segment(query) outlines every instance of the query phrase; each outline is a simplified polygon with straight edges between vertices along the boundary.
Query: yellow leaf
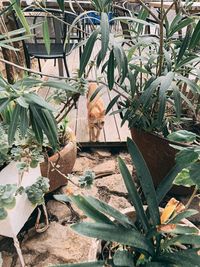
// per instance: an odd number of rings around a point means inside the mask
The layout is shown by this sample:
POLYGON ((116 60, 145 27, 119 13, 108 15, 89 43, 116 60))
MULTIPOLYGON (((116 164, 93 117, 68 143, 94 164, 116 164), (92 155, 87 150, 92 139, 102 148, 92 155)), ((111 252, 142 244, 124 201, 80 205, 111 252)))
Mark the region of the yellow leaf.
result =
POLYGON ((164 209, 161 215, 161 224, 165 223, 171 216, 176 209, 180 202, 175 199, 176 198, 171 198, 164 209))

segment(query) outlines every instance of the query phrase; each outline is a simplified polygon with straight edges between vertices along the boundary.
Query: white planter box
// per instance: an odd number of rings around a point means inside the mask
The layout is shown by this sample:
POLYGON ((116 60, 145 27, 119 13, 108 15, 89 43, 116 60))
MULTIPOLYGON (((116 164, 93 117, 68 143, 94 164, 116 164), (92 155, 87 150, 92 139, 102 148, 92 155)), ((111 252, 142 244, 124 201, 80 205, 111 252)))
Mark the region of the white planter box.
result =
MULTIPOLYGON (((22 256, 18 241, 16 236, 22 228, 29 217, 37 205, 34 205, 29 201, 26 192, 21 195, 16 195, 16 202, 15 206, 11 209, 6 209, 8 214, 4 220, 0 220, 0 235, 14 238, 14 243, 21 261, 22 266, 24 266, 24 262, 22 256)), ((16 166, 17 162, 12 162, 0 172, 0 185, 11 184, 18 184, 19 180, 18 171, 16 166)), ((29 171, 24 173, 23 178, 21 182, 21 186, 26 187, 31 185, 36 182, 37 178, 41 175, 40 168, 39 166, 36 168, 29 168, 29 171)))

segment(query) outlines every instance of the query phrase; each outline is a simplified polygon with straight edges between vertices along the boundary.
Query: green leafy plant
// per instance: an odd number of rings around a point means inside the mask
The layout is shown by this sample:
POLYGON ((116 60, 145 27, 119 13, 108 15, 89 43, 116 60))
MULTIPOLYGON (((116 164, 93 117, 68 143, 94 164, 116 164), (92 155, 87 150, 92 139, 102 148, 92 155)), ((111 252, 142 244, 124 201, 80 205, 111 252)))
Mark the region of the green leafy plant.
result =
POLYGON ((0 167, 4 165, 8 160, 9 158, 8 154, 9 150, 8 140, 7 139, 7 135, 4 128, 2 124, 0 122, 0 141, 1 145, 0 156, 0 167))
POLYGON ((12 209, 15 205, 16 202, 15 195, 17 189, 17 185, 5 184, 7 185, 0 185, 0 220, 2 220, 6 218, 7 217, 7 213, 6 209, 12 209))
MULTIPOLYGON (((135 210, 135 219, 131 219, 106 203, 90 196, 73 195, 69 198, 94 221, 93 223, 87 222, 77 223, 72 225, 72 229, 83 235, 107 241, 106 247, 112 246, 112 242, 114 242, 114 249, 108 253, 110 256, 101 262, 89 263, 88 264, 104 266, 104 265, 119 266, 179 266, 184 265, 191 266, 198 266, 200 257, 199 254, 200 238, 198 229, 194 227, 183 224, 182 219, 197 213, 195 210, 186 210, 182 204, 172 198, 160 215, 159 204, 172 185, 172 182, 176 176, 176 166, 159 186, 156 191, 154 188, 151 175, 141 154, 134 142, 129 138, 127 142, 129 152, 136 168, 138 178, 147 206, 144 207, 141 198, 131 175, 123 160, 119 158, 119 167, 131 201, 135 210)), ((79 266, 85 266, 81 264, 79 266)))
POLYGON ((30 202, 34 205, 39 205, 44 204, 44 194, 48 192, 49 188, 49 182, 48 178, 40 177, 39 177, 36 182, 32 185, 25 188, 25 191, 27 195, 30 202))
MULTIPOLYGON (((161 7, 161 13, 159 17, 152 13, 150 9, 141 1, 143 7, 138 14, 129 12, 129 16, 125 15, 113 18, 112 21, 127 25, 128 29, 121 32, 121 37, 119 32, 110 31, 108 19, 108 14, 102 9, 98 7, 103 2, 97 0, 95 6, 101 13, 101 22, 99 26, 89 37, 84 50, 80 63, 79 76, 82 76, 86 67, 89 63, 92 52, 97 40, 101 38, 101 48, 95 59, 95 64, 107 78, 108 89, 115 91, 114 97, 107 109, 107 114, 115 106, 113 113, 120 113, 122 117, 122 125, 125 121, 129 121, 129 127, 133 127, 147 131, 154 132, 152 131, 161 132, 166 137, 169 132, 169 128, 175 123, 186 117, 192 119, 191 113, 196 119, 198 110, 198 97, 200 89, 198 80, 199 76, 196 66, 200 60, 197 50, 199 45, 200 37, 198 33, 199 27, 199 20, 194 16, 186 16, 180 12, 176 14, 172 21, 168 20, 167 15, 170 9, 166 10, 161 7), (158 29, 160 34, 146 34, 147 27, 158 29), (191 100, 188 93, 189 91, 197 97, 191 100), (186 35, 180 34, 181 31, 186 31, 186 35), (149 15, 153 15, 153 20, 149 19, 149 15), (187 110, 192 110, 189 116, 187 110), (115 107, 117 102, 118 108, 115 107)), ((101 76, 97 76, 97 81, 102 82, 102 73, 101 76)), ((107 1, 107 3, 112 3, 112 1, 107 1)), ((163 7, 163 0, 161 4, 163 7)))
POLYGON ((200 169, 200 147, 198 141, 199 141, 199 137, 198 135, 188 131, 184 130, 180 130, 175 132, 168 135, 168 139, 178 142, 182 142, 184 144, 182 145, 187 144, 186 146, 176 145, 170 145, 180 151, 176 154, 176 161, 179 165, 183 165, 184 169, 180 172, 174 181, 174 184, 186 186, 186 187, 195 186, 195 191, 197 191, 200 187, 200 175, 199 177, 200 169))

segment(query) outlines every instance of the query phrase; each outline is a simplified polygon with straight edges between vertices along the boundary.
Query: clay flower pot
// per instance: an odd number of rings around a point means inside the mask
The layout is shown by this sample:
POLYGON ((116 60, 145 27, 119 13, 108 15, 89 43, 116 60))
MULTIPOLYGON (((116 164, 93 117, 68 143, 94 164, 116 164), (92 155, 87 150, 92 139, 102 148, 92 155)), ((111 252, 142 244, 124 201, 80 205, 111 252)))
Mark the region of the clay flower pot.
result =
MULTIPOLYGON (((162 180, 169 172, 175 164, 175 157, 177 150, 169 145, 172 144, 184 146, 184 144, 176 142, 172 142, 160 136, 155 134, 137 130, 134 128, 130 128, 132 138, 138 147, 149 169, 153 179, 154 185, 156 188, 162 180)), ((189 188, 182 186, 178 186, 174 185, 170 191, 171 194, 180 195, 187 195, 193 193, 193 187, 189 188)))
POLYGON ((40 164, 41 172, 42 176, 49 178, 50 186, 49 192, 51 192, 62 186, 67 184, 67 180, 61 173, 65 174, 66 175, 72 172, 72 170, 74 166, 77 155, 77 149, 76 142, 74 134, 70 128, 69 132, 70 137, 69 141, 65 147, 61 150, 55 154, 53 156, 49 157, 48 162, 43 162, 40 164), (56 164, 58 170, 54 169, 51 163, 52 162, 54 166, 56 164))

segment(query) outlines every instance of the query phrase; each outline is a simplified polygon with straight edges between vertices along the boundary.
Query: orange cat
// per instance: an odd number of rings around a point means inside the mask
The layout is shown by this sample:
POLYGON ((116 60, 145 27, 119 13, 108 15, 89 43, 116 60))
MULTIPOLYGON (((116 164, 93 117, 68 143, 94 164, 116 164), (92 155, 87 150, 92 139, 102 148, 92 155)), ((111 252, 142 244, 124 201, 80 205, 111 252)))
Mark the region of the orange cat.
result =
POLYGON ((91 97, 98 87, 97 83, 89 83, 88 90, 87 99, 88 119, 89 133, 90 141, 94 142, 99 141, 100 132, 102 129, 104 125, 105 121, 105 112, 104 103, 99 93, 95 96, 95 97, 91 102, 90 99, 91 97))

